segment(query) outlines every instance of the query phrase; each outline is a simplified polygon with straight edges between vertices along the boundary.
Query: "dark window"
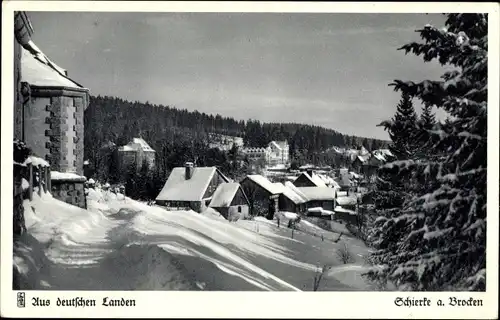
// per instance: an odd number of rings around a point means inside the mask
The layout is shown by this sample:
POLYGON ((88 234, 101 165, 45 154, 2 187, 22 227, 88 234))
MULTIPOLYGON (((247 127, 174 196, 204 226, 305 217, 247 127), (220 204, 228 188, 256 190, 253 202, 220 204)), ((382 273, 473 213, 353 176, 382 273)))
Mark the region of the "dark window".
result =
POLYGON ((238 212, 241 213, 241 206, 238 206, 238 212))

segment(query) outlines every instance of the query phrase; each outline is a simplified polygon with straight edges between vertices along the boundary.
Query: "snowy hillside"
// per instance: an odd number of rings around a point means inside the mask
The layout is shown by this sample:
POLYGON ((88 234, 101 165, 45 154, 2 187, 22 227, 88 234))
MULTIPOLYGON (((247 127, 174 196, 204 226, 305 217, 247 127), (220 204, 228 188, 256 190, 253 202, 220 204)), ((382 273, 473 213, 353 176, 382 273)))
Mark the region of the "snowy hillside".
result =
POLYGON ((368 290, 369 286, 360 277, 367 248, 354 238, 345 237, 338 243, 321 239, 320 234, 325 233, 325 239, 336 238, 338 234, 330 233, 306 221, 301 223, 310 233, 296 231, 291 239, 291 230, 282 224, 278 229, 276 222, 258 218, 253 221, 247 220, 228 222, 212 210, 201 214, 190 211, 169 211, 109 193, 91 189, 88 198, 88 211, 73 207, 44 194, 40 199, 36 194, 32 202, 25 201, 26 219, 28 234, 16 241, 14 262, 26 289, 111 290, 260 290, 270 291, 283 290, 312 290, 313 278, 319 267, 328 264, 334 266, 324 278, 319 290, 368 290), (343 265, 335 251, 346 243, 352 255, 352 262, 343 265))

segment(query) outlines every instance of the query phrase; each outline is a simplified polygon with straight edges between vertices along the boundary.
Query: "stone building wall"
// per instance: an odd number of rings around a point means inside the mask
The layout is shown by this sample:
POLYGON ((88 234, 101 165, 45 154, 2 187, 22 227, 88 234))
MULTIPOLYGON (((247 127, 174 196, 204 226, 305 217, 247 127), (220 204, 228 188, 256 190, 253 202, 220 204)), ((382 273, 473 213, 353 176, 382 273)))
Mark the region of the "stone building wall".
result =
POLYGON ((49 97, 32 97, 30 102, 25 105, 25 139, 30 146, 34 146, 33 150, 38 156, 43 157, 51 163, 51 170, 62 172, 73 172, 83 176, 83 138, 84 134, 83 115, 86 99, 80 96, 68 96, 60 95, 49 97))
POLYGON ((73 115, 75 119, 75 123, 73 128, 74 134, 73 138, 74 140, 74 147, 73 152, 75 156, 74 162, 74 166, 76 170, 76 174, 83 175, 84 151, 84 112, 87 102, 83 97, 74 97, 74 103, 75 111, 73 115))
POLYGON ((50 142, 46 145, 50 153, 46 155, 46 159, 51 165, 51 170, 56 171, 63 171, 67 166, 67 161, 64 156, 63 151, 63 147, 67 142, 66 132, 68 131, 68 127, 66 123, 60 120, 68 118, 68 110, 62 105, 62 97, 58 96, 50 98, 51 103, 45 107, 49 114, 46 119, 46 122, 50 124, 50 129, 45 131, 45 136, 49 138, 50 142))
POLYGON ((51 193, 53 197, 64 202, 86 209, 87 205, 84 190, 84 180, 80 181, 74 181, 56 180, 52 180, 51 193))
POLYGON ((33 97, 21 108, 24 108, 24 131, 25 141, 35 155, 41 158, 46 158, 49 153, 49 148, 48 148, 50 140, 45 134, 46 131, 51 129, 50 114, 46 107, 51 105, 51 99, 46 97, 33 97))

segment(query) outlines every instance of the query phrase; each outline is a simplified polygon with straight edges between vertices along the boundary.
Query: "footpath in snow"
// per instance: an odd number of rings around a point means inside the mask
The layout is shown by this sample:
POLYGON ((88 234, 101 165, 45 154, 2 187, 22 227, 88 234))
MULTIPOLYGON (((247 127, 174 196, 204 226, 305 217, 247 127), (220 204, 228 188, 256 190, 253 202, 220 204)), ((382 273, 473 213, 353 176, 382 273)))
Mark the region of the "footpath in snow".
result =
MULTIPOLYGON (((276 222, 258 218, 253 221, 245 220, 230 223, 212 210, 199 214, 192 211, 170 211, 99 190, 89 189, 88 210, 84 210, 54 199, 48 193, 39 197, 35 193, 33 201, 24 201, 25 217, 28 233, 14 241, 14 268, 21 276, 21 289, 86 290, 214 290, 289 291, 312 290, 313 279, 319 267, 328 264, 334 266, 326 276, 319 290, 370 290, 361 276, 363 257, 369 251, 359 242, 347 236, 344 241, 352 252, 352 263, 344 265, 335 253, 340 245, 302 232, 295 232, 292 240, 291 231, 283 222, 278 229, 276 222)), ((311 230, 317 227, 318 234, 325 231, 309 222, 311 230)))

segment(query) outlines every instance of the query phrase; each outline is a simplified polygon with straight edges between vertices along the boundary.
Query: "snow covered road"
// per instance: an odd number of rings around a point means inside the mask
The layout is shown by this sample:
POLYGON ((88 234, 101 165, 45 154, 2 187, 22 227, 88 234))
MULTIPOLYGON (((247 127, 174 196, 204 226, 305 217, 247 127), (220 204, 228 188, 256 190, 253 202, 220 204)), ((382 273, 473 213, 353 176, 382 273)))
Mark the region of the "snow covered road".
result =
MULTIPOLYGON (((252 222, 246 221, 235 223, 190 211, 168 211, 128 199, 121 200, 108 194, 104 195, 95 191, 89 195, 89 210, 82 210, 54 199, 49 195, 25 203, 29 235, 16 241, 15 263, 21 274, 30 274, 26 289, 82 290, 203 290, 290 291, 311 290, 314 276, 318 265, 328 262, 335 264, 333 248, 325 249, 328 245, 305 235, 298 235, 296 239, 290 239, 286 229, 276 231, 271 224, 259 222, 259 233, 249 227, 252 222)), ((340 281, 333 276, 326 280, 322 290, 362 290, 366 288, 363 281, 340 281)))

